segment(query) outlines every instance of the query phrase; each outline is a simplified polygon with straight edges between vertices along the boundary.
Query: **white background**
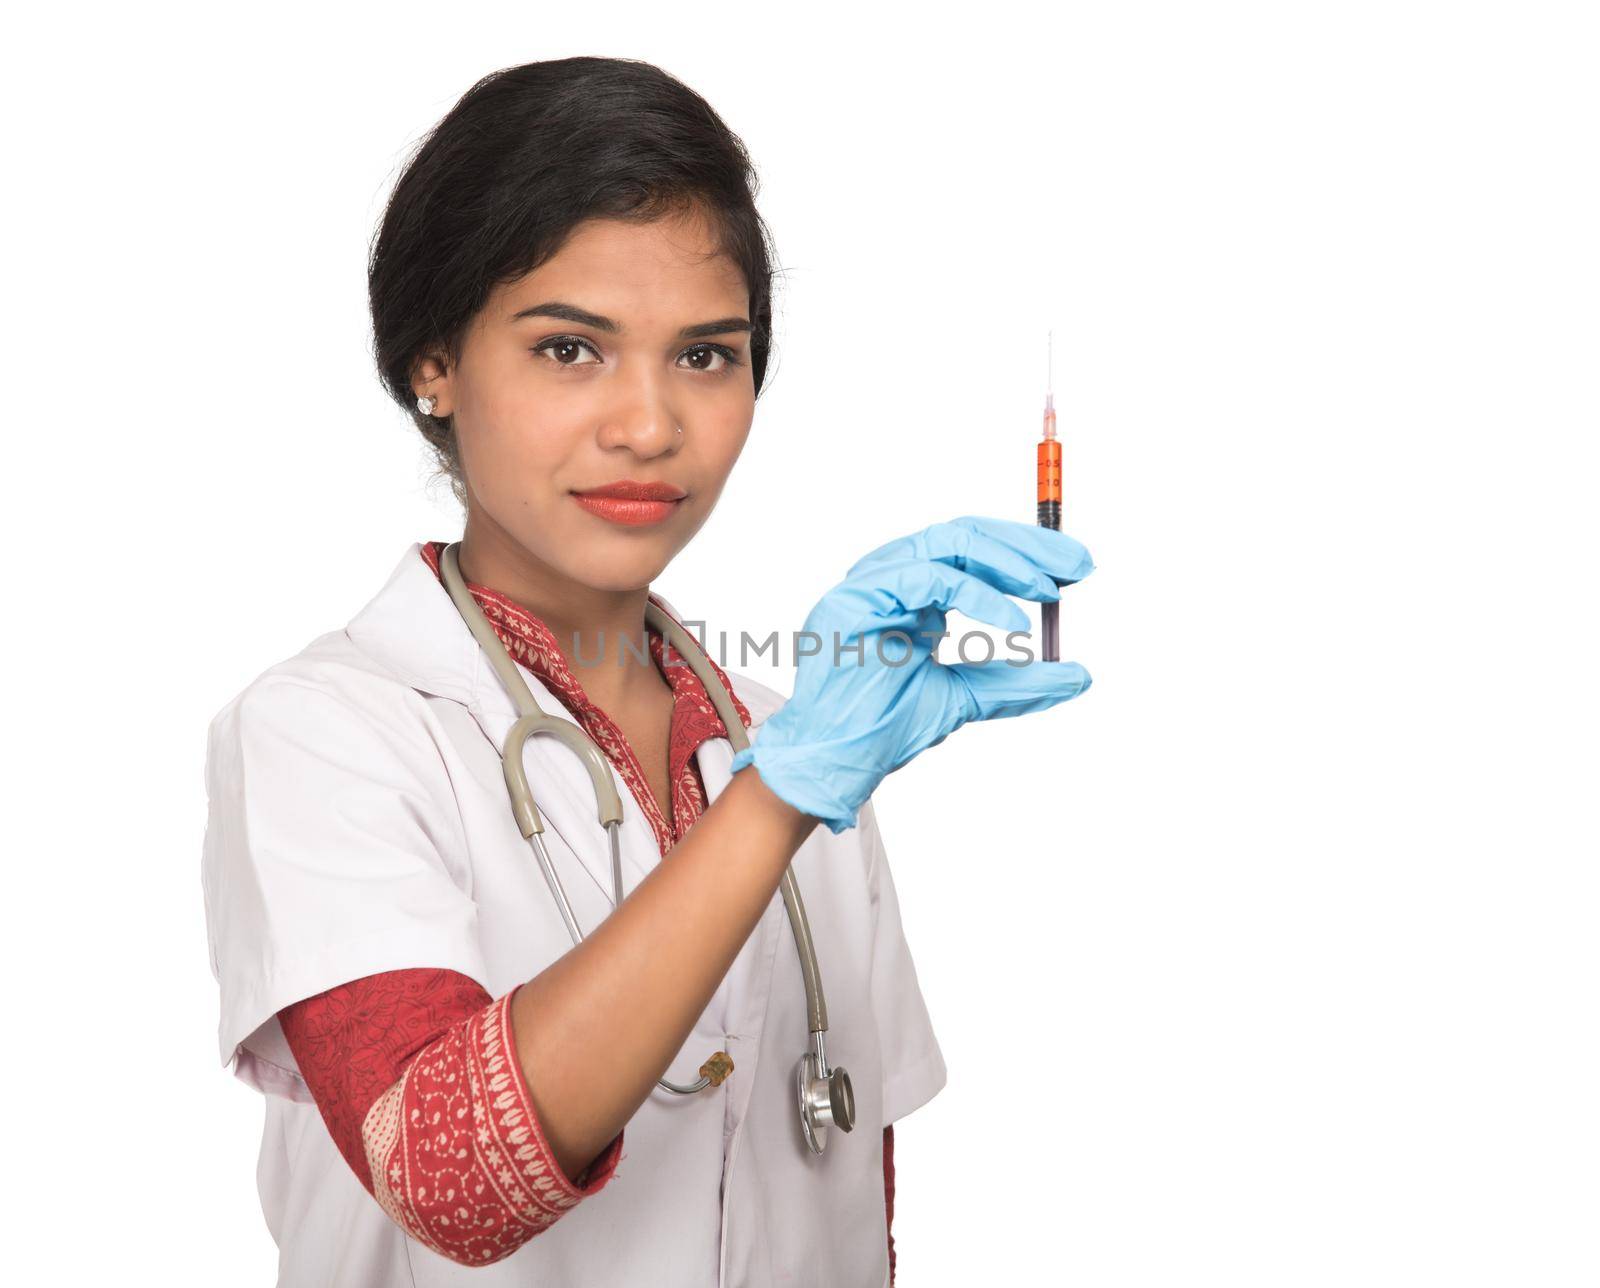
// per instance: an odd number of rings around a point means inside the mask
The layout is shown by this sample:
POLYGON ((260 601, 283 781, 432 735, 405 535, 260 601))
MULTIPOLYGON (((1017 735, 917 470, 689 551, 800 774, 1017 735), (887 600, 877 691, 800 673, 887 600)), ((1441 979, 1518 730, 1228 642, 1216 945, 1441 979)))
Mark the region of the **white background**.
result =
POLYGON ((199 882, 205 723, 249 679, 364 605, 410 541, 459 535, 456 510, 370 368, 364 289, 366 244, 405 151, 479 75, 508 64, 588 52, 653 60, 704 94, 753 152, 782 270, 777 367, 718 513, 656 586, 684 611, 730 626, 793 629, 854 558, 885 539, 966 512, 1028 519, 1049 326, 1066 457, 1067 529, 1091 546, 1100 570, 1064 598, 1065 649, 1094 672, 1093 692, 1052 712, 965 728, 886 781, 877 798, 914 956, 951 1072, 947 1090, 898 1128, 897 1240, 903 1288, 990 1282, 1089 1285, 1595 1284, 1600 1273, 1595 631, 1597 327, 1596 39, 1581 4, 1342 4, 869 6, 85 6, 9 20, 4 105, 8 603, 5 1145, 12 1281, 271 1284, 276 1262, 253 1187, 261 1101, 219 1067, 199 882))

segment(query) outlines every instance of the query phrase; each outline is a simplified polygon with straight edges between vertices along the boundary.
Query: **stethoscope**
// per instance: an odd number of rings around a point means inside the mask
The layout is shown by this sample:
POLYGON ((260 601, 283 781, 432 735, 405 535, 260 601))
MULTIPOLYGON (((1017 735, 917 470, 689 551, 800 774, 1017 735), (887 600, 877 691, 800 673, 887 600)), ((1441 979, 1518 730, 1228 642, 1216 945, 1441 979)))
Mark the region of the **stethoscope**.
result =
MULTIPOLYGON (((585 765, 594 790, 599 821, 609 836, 614 908, 624 899, 620 848, 621 804, 611 767, 597 745, 574 723, 544 714, 518 668, 467 587, 458 565, 458 542, 445 547, 440 560, 443 584, 515 705, 519 716, 508 732, 500 754, 512 809, 522 835, 528 839, 575 945, 584 938, 543 839, 543 822, 528 784, 522 753, 527 739, 534 734, 548 734, 567 746, 585 765)), ((823 986, 803 901, 792 867, 786 868, 780 887, 800 960, 807 1001, 810 1045, 796 1068, 796 1090, 803 1137, 811 1153, 824 1151, 827 1126, 850 1132, 855 1116, 853 1089, 845 1069, 829 1067, 825 1051, 827 1020, 823 986)), ((730 694, 691 635, 653 601, 646 600, 645 618, 682 656, 701 681, 725 727, 736 752, 750 743, 730 694)), ((717 1052, 701 1069, 698 1081, 683 1086, 661 1077, 657 1085, 674 1094, 689 1095, 720 1083, 734 1067, 725 1052, 717 1052)))

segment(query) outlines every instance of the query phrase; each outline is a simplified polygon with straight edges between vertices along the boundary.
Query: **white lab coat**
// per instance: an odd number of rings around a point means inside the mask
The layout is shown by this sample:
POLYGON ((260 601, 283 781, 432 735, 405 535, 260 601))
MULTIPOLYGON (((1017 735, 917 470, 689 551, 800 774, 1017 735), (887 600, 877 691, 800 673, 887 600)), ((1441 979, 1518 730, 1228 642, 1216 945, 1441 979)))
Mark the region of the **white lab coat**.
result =
MULTIPOLYGON (((448 968, 475 979, 495 998, 540 972, 572 943, 509 805, 497 754, 515 710, 444 589, 412 543, 381 590, 350 622, 262 673, 213 717, 209 730, 203 879, 212 963, 221 991, 220 1056, 243 1081, 265 1093, 266 1117, 257 1175, 266 1220, 280 1250, 280 1285, 475 1285, 697 1285, 877 1288, 888 1282, 881 1129, 927 1102, 947 1076, 902 932, 895 891, 870 802, 851 831, 815 827, 794 858, 827 994, 829 1060, 851 1072, 858 1112, 854 1132, 831 1131, 822 1157, 804 1149, 796 1108, 795 1067, 808 1042, 804 992, 791 930, 777 893, 666 1075, 685 1083, 714 1049, 728 1050, 736 1069, 721 1087, 683 1098, 655 1089, 626 1126, 622 1158, 610 1183, 500 1263, 469 1269, 408 1238, 362 1186, 335 1146, 298 1072, 274 1014, 284 1006, 355 978, 404 967, 448 968)), ((533 738, 524 755, 554 861, 586 933, 610 911, 610 860, 585 770, 554 739, 533 738)), ((621 778, 624 885, 631 890, 660 859, 653 832, 621 778)), ((752 740, 784 696, 733 671, 729 680, 752 714, 752 740)), ((717 738, 696 753, 709 799, 727 786, 733 747, 717 738)), ((561 702, 526 668, 523 675, 546 712, 570 720, 561 702)))

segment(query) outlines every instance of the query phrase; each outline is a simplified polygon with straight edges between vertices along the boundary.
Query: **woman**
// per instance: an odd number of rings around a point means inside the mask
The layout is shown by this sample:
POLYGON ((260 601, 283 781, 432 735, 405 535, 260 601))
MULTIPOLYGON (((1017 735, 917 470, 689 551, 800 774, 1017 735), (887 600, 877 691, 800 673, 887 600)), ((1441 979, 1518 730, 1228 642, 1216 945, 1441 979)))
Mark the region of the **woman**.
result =
POLYGON ((1092 567, 1081 546, 1050 530, 980 518, 939 525, 871 552, 814 609, 805 627, 833 647, 801 659, 793 699, 721 668, 752 746, 737 754, 703 684, 644 616, 650 584, 707 519, 748 435, 769 349, 771 263, 743 147, 700 97, 649 64, 577 57, 507 69, 474 85, 422 145, 397 183, 372 250, 369 282, 377 358, 388 392, 411 412, 466 511, 458 565, 469 592, 546 711, 567 718, 595 739, 622 785, 624 900, 612 909, 610 861, 585 770, 555 739, 533 738, 522 757, 583 939, 576 947, 508 806, 499 756, 516 711, 442 581, 445 542, 411 544, 378 594, 348 623, 261 674, 215 716, 209 732, 205 891, 225 1063, 267 1096, 259 1181, 285 1284, 808 1284, 873 1288, 892 1280, 893 1124, 939 1091, 946 1072, 918 987, 869 797, 880 778, 967 721, 1040 709, 1080 693, 1089 679, 1075 664, 944 666, 932 656, 947 608, 1018 629, 1028 618, 1006 595, 1051 599, 1092 567), (820 1155, 801 1138, 794 1071, 808 1032, 805 994, 778 886, 791 864, 804 896, 829 1003, 828 1055, 851 1070, 854 1129, 830 1128, 820 1155), (713 1084, 691 1096, 656 1089, 703 1075, 713 1084))

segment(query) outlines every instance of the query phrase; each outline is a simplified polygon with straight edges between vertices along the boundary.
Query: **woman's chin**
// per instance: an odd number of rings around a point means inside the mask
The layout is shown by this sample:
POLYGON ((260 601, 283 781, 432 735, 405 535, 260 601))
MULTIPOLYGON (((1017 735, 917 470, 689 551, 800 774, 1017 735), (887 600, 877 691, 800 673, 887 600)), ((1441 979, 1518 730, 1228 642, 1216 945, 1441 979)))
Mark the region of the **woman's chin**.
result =
POLYGON ((598 550, 585 550, 583 561, 564 569, 573 580, 594 590, 611 593, 632 591, 648 587, 667 566, 675 550, 653 550, 648 552, 635 548, 607 558, 606 553, 598 550))

